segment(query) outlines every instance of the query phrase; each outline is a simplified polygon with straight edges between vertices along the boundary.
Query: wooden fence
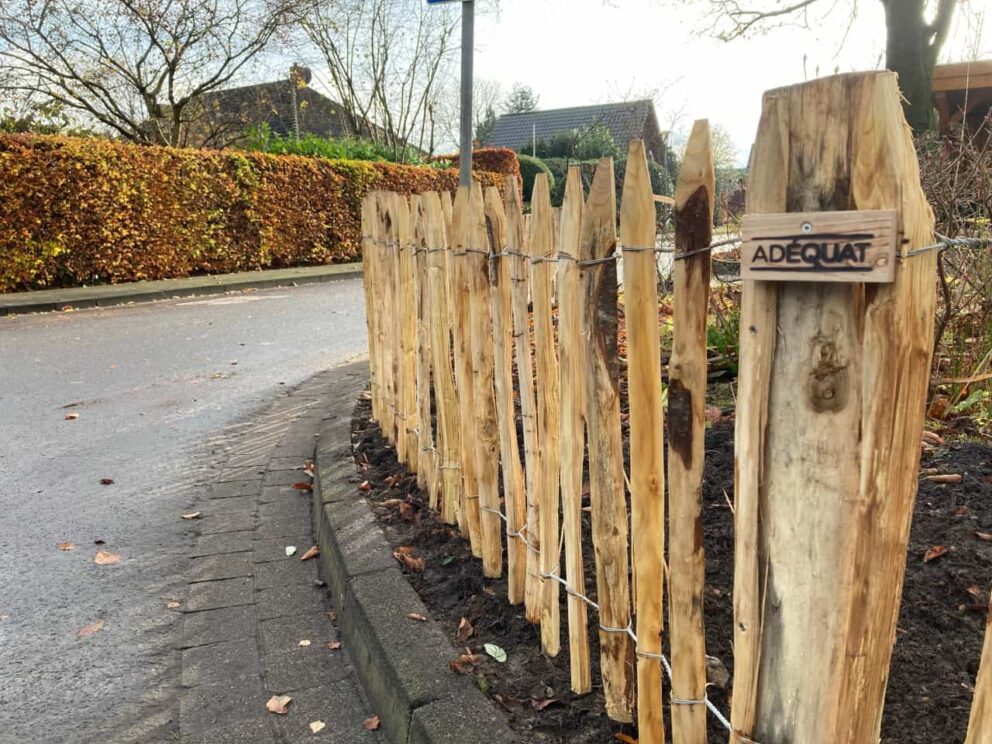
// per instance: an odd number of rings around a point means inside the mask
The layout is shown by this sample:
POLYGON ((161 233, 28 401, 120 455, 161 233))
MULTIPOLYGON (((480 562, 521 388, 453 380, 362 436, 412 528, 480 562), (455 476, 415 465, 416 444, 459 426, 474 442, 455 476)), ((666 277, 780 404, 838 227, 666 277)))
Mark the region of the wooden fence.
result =
MULTIPOLYGON (((734 742, 833 744, 877 741, 899 603, 918 464, 933 325, 935 253, 905 257, 910 249, 931 242, 933 229, 893 74, 868 73, 839 76, 767 93, 752 158, 748 210, 752 214, 888 209, 898 210, 903 258, 889 284, 744 281, 735 460, 734 695, 728 717, 707 700, 703 607, 704 577, 701 508, 707 374, 706 337, 714 183, 708 124, 695 122, 677 185, 672 347, 664 389, 658 313, 655 213, 643 143, 631 142, 618 218, 612 160, 603 159, 585 196, 578 167, 570 168, 561 212, 552 209, 547 181, 539 175, 526 218, 516 182, 497 189, 461 188, 456 195, 371 193, 362 206, 373 414, 446 523, 459 526, 489 577, 508 575, 508 602, 523 605, 549 656, 561 651, 563 592, 572 688, 577 694, 592 690, 588 623, 596 624, 606 713, 617 722, 637 721, 640 744, 662 744, 666 737, 663 699, 670 700, 671 739, 682 744, 707 742, 707 708, 734 742), (582 521, 584 468, 588 473, 594 576, 584 575, 582 521), (629 480, 625 470, 620 389, 625 379, 629 413, 629 480), (626 325, 626 365, 617 346, 620 318, 626 325), (667 608, 671 660, 661 654, 667 608), (618 262, 623 268, 623 298, 618 297, 618 262), (663 435, 667 410, 667 490, 663 435)), ((968 742, 990 741, 991 674, 985 660, 968 742)))

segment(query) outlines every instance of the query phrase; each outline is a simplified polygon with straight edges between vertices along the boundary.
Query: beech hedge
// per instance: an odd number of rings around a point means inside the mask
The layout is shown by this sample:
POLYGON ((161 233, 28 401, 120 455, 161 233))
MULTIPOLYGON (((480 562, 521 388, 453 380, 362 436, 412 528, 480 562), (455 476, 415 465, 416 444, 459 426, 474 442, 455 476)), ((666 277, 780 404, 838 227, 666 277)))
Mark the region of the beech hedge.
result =
MULTIPOLYGON (((349 261, 360 257, 360 205, 365 193, 379 188, 408 194, 457 188, 457 171, 377 162, 336 160, 232 151, 215 151, 136 146, 102 139, 30 135, 0 135, 0 292, 120 282, 349 261)), ((475 175, 484 185, 502 185, 504 175, 480 170, 475 175)))

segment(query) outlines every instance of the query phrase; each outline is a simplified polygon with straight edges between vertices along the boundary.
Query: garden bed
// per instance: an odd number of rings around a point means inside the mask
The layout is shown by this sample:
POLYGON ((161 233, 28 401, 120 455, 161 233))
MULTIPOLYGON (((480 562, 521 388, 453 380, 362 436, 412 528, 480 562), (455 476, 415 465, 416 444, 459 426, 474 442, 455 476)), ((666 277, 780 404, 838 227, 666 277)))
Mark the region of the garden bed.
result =
MULTIPOLYGON (((369 486, 367 495, 393 547, 412 546, 426 565, 422 572, 405 571, 410 581, 457 648, 479 653, 483 660, 472 670, 481 688, 507 711, 511 725, 523 741, 578 744, 636 740, 636 726, 613 723, 605 715, 599 674, 597 633, 590 630, 594 691, 581 697, 570 693, 565 598, 562 593, 562 652, 554 659, 541 652, 539 628, 525 621, 522 606, 508 605, 505 579, 484 579, 480 561, 472 558, 467 541, 427 508, 427 500, 370 417, 369 403, 360 402, 353 425, 357 461, 369 486), (497 663, 482 652, 484 643, 496 644, 507 653, 506 663, 497 663), (472 625, 473 634, 462 642, 455 641, 462 617, 472 625)), ((906 581, 882 729, 882 741, 909 744, 963 741, 983 639, 985 615, 992 578, 992 447, 962 440, 924 452, 922 468, 961 476, 961 483, 940 484, 921 478, 907 559, 906 581)), ((703 487, 707 585, 704 610, 708 653, 720 661, 711 663, 711 681, 718 683, 724 666, 732 675, 733 467, 733 422, 726 412, 718 421, 716 414, 706 436, 706 461, 703 487)), ((584 551, 588 591, 596 599, 588 514, 584 514, 584 551)), ((709 697, 722 711, 729 712, 729 690, 715 683, 709 697)), ((726 742, 726 734, 713 716, 709 716, 710 742, 726 742)))

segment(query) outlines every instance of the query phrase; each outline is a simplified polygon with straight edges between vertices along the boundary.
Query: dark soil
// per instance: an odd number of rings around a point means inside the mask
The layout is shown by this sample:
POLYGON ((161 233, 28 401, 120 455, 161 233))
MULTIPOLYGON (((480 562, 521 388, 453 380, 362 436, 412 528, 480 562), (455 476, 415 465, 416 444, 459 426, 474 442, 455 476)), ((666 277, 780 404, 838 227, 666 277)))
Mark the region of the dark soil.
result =
MULTIPOLYGON (((562 651, 555 659, 542 654, 538 628, 525 621, 522 607, 507 604, 505 580, 484 579, 480 561, 473 559, 466 540, 427 509, 425 498, 370 418, 369 403, 360 402, 353 424, 358 464, 370 486, 369 497, 393 547, 411 545, 427 564, 423 573, 407 572, 408 578, 453 641, 452 660, 467 647, 483 656, 473 672, 481 688, 507 711, 510 723, 522 741, 579 744, 604 744, 620 733, 636 738, 636 726, 613 723, 605 715, 599 679, 596 632, 591 632, 594 692, 582 697, 569 692, 567 632, 563 626, 562 651), (501 665, 483 654, 483 643, 494 643, 506 651, 507 661, 501 665), (462 644, 454 641, 462 617, 474 626, 474 634, 462 644)), ((992 544, 975 533, 992 533, 992 448, 973 442, 952 443, 924 455, 922 467, 963 475, 960 484, 936 484, 921 478, 907 561, 906 581, 882 729, 883 743, 928 744, 963 741, 982 644, 989 588, 992 584, 992 544), (949 549, 945 555, 924 563, 925 552, 938 545, 949 549)), ((723 419, 707 431, 703 495, 707 585, 705 611, 707 650, 732 672, 732 614, 733 516, 729 505, 733 492, 733 422, 723 419)), ((587 587, 595 595, 588 519, 584 525, 587 587)), ((709 696, 722 711, 729 712, 728 691, 715 685, 709 696)), ((726 734, 713 716, 709 716, 710 742, 726 742, 726 734)), ((562 621, 565 626, 566 613, 563 594, 562 621)))

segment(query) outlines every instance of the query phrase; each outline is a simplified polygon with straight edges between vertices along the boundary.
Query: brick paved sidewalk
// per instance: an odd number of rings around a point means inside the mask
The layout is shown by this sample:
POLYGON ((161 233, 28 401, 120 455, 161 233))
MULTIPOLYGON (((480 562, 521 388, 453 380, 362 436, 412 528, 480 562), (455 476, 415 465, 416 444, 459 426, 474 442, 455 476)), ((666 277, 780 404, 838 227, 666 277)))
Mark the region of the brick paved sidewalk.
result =
POLYGON ((337 631, 328 614, 331 609, 319 573, 319 560, 300 561, 300 557, 314 544, 310 492, 294 489, 292 484, 311 480, 302 468, 313 455, 315 438, 320 421, 329 416, 349 416, 364 379, 346 367, 322 373, 274 403, 266 413, 243 425, 225 445, 217 477, 192 509, 203 513, 195 523, 200 533, 190 554, 188 595, 183 603, 182 687, 179 726, 183 744, 328 741, 338 744, 382 743, 379 733, 364 728, 363 721, 372 714, 355 679, 346 649, 332 650, 326 644, 337 641, 337 631), (273 695, 289 695, 292 699, 285 717, 266 712, 265 703, 273 695), (327 726, 315 735, 309 727, 318 720, 327 726), (295 555, 286 556, 286 546, 296 546, 295 555))

